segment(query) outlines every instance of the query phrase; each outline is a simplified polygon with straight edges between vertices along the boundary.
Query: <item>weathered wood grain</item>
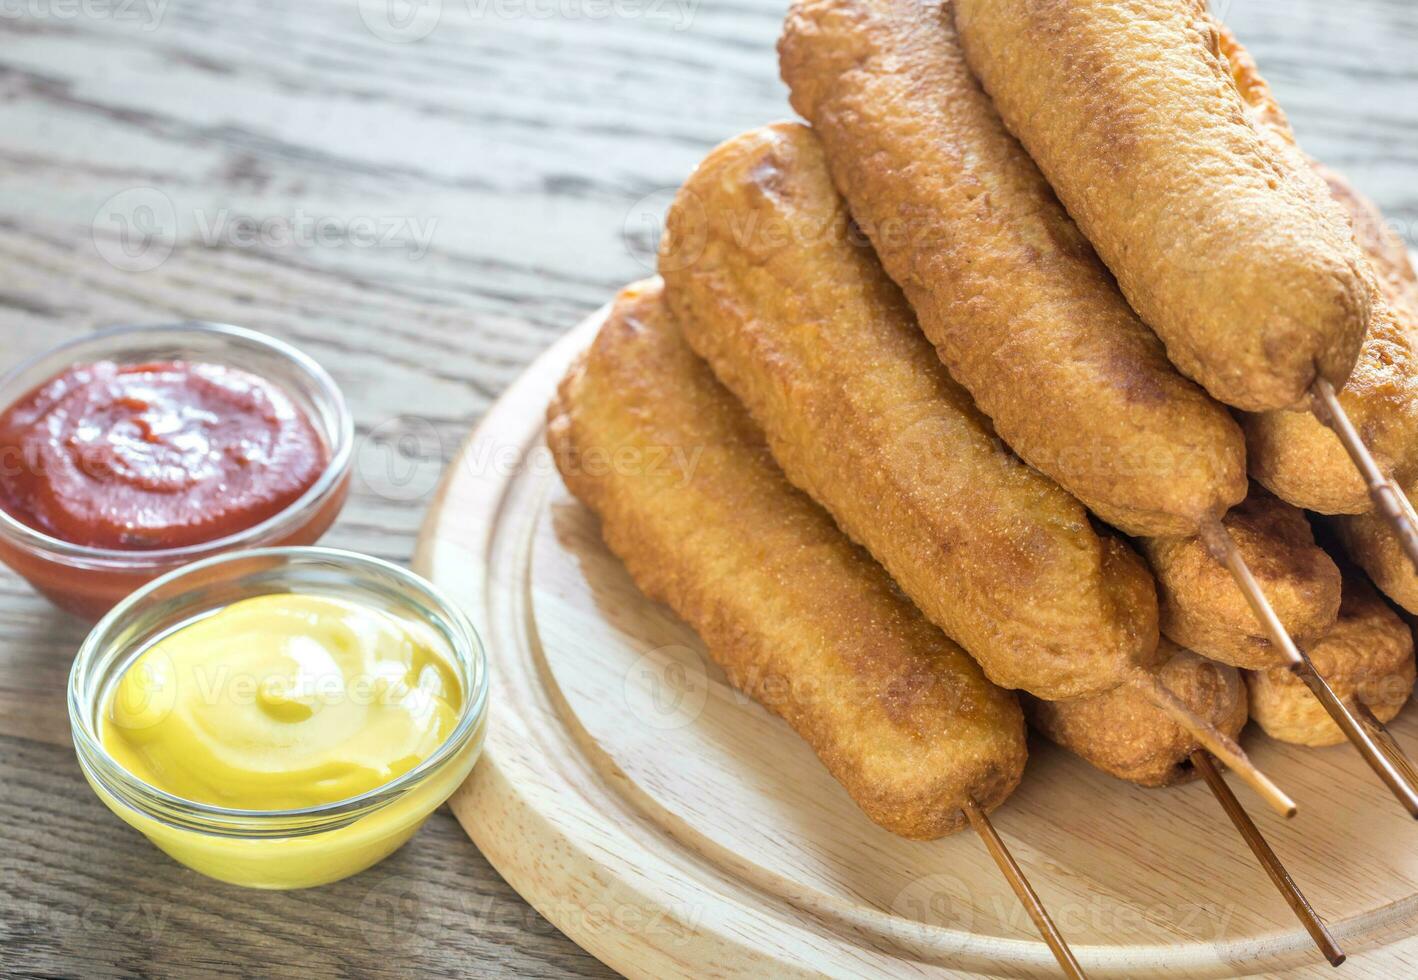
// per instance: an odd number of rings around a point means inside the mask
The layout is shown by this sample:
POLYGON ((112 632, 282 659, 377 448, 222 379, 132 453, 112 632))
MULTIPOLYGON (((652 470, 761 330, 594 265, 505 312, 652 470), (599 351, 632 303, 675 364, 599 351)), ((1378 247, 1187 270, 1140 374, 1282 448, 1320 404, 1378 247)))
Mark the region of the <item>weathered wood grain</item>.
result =
MULTIPOLYGON (((348 391, 363 439, 354 497, 327 542, 406 561, 427 499, 463 434, 534 355, 628 280, 645 274, 656 220, 671 191, 710 146, 734 132, 789 113, 773 58, 782 0, 443 0, 412 7, 401 0, 152 0, 152 4, 18 0, 0 6, 0 366, 100 324, 198 318, 238 322, 294 340, 328 366, 348 391), (123 222, 152 232, 147 249, 122 250, 123 222), (414 9, 411 32, 389 25, 414 9)), ((300 971, 315 976, 430 974, 596 974, 601 970, 513 895, 443 814, 392 862, 342 885, 295 895, 264 895, 214 885, 166 862, 105 813, 83 784, 68 746, 62 682, 82 631, 5 573, 0 585, 0 973, 156 975, 300 971), (373 950, 361 934, 363 902, 408 902, 422 910, 414 949, 373 950)), ((1408 0, 1215 0, 1270 75, 1308 150, 1347 172, 1415 242, 1418 228, 1418 9, 1408 0)))

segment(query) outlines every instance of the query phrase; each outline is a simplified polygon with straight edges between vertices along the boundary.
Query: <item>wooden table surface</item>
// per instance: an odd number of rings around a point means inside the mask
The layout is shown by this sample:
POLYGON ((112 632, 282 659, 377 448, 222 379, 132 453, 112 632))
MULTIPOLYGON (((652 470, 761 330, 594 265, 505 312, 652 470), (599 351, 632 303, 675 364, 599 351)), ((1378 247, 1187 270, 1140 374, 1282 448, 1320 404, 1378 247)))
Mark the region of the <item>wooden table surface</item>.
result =
MULTIPOLYGON (((528 360, 628 280, 647 273, 656 224, 673 189, 710 146, 742 129, 789 114, 773 51, 784 4, 777 0, 0 0, 0 83, 4 106, 0 154, 0 366, 100 325, 206 319, 244 324, 294 341, 324 363, 344 386, 357 418, 360 447, 354 497, 326 543, 407 561, 427 498, 460 439, 528 360)), ((441 811, 405 850, 371 871, 335 886, 284 895, 246 891, 210 882, 167 861, 101 806, 81 779, 68 739, 63 690, 71 657, 85 631, 4 572, 0 587, 0 972, 9 975, 462 975, 600 976, 608 972, 525 905, 441 811)), ((1216 0, 1269 75, 1308 150, 1350 175, 1414 242, 1418 209, 1418 5, 1408 0, 1216 0)), ((1342 972, 1363 976, 1363 956, 1342 972)))

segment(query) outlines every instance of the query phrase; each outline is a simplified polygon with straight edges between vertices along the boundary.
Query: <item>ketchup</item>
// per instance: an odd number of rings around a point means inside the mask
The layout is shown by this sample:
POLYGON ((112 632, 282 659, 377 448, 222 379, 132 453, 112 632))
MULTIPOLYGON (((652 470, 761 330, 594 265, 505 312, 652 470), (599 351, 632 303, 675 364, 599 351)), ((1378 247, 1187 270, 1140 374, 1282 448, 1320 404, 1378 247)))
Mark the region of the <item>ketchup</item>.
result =
POLYGON ((280 389, 247 372, 217 365, 173 361, 142 364, 95 363, 73 367, 42 385, 0 414, 0 507, 20 521, 51 536, 81 546, 136 551, 173 548, 209 542, 260 524, 298 500, 322 476, 331 452, 308 416, 280 389))

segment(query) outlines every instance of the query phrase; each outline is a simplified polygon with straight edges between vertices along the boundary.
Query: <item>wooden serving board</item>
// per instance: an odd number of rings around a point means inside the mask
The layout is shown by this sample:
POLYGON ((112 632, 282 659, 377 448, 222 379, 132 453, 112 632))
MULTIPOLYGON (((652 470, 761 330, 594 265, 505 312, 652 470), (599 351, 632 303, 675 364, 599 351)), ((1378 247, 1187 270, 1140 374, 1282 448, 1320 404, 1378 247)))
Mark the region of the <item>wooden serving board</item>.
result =
MULTIPOLYGON (((486 641, 492 671, 492 723, 483 757, 451 806, 470 836, 513 887, 563 932, 610 966, 630 976, 1051 976, 1054 962, 976 838, 969 832, 929 844, 898 839, 869 822, 788 727, 729 688, 693 633, 667 609, 644 598, 600 540, 597 520, 564 490, 543 442, 545 405, 569 362, 589 342, 605 316, 603 309, 545 352, 492 409, 453 462, 425 524, 415 564, 465 605, 486 641)), ((1108 777, 1036 738, 1024 783, 994 818, 1086 969, 1094 976, 1326 975, 1330 972, 1202 784, 1149 792, 1108 777)), ((1418 830, 1347 747, 1304 751, 1251 734, 1252 755, 1298 802, 1301 814, 1287 824, 1235 781, 1242 800, 1350 955, 1370 950, 1339 975, 1400 975, 1400 941, 1418 922, 1418 830)), ((1410 708, 1392 726, 1403 744, 1418 748, 1418 712, 1410 708)))

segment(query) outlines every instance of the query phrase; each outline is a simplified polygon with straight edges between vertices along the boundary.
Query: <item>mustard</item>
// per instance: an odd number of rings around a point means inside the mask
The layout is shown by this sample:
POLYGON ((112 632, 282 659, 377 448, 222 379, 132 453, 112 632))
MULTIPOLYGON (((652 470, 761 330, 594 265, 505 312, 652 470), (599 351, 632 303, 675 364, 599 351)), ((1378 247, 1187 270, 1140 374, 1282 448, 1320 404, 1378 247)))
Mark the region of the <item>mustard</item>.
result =
MULTIPOLYGON (((143 652, 119 675, 102 703, 98 726, 101 746, 118 765, 148 786, 186 801, 234 810, 291 811, 349 800, 391 783, 436 753, 458 726, 465 694, 445 639, 430 626, 342 599, 300 594, 271 594, 243 600, 175 631, 143 652)), ((203 833, 124 810, 116 811, 172 856, 206 874, 243 884, 284 889, 331 881, 368 866, 401 845, 464 778, 481 744, 481 732, 463 753, 390 806, 324 832, 276 838, 203 833)))

